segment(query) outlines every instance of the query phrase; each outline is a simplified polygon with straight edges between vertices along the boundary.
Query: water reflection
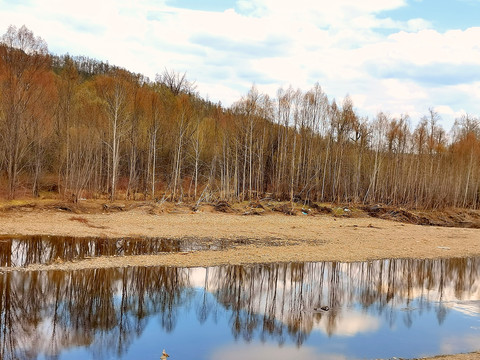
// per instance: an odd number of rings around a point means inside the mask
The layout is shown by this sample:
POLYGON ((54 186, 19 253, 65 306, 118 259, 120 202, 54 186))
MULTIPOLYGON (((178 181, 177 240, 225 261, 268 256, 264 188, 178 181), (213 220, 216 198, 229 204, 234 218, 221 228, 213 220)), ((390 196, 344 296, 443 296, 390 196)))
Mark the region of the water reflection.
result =
POLYGON ((480 258, 467 259, 417 260, 387 260, 364 263, 306 263, 216 267, 191 269, 166 267, 84 270, 80 271, 14 272, 0 274, 0 359, 74 358, 80 349, 95 358, 159 358, 162 348, 166 347, 173 358, 217 359, 219 355, 235 348, 232 354, 250 353, 260 346, 275 347, 281 344, 291 353, 298 351, 298 355, 326 351, 332 354, 338 352, 338 340, 342 343, 341 357, 375 358, 396 356, 409 357, 446 352, 473 351, 480 341, 480 269, 480 258), (388 331, 400 339, 383 349, 368 343, 376 344, 388 331), (418 326, 431 331, 418 345, 412 346, 418 326), (442 330, 442 342, 436 330, 450 318, 455 319, 454 325, 442 330), (201 339, 203 352, 187 345, 201 339), (332 310, 325 312, 317 308, 328 304, 332 310), (404 346, 401 341, 406 341, 410 346, 404 346), (158 351, 150 354, 137 352, 158 351), (237 345, 233 345, 232 339, 237 339, 237 345))
POLYGON ((22 267, 34 264, 48 264, 58 261, 65 261, 80 260, 88 257, 107 256, 150 255, 168 252, 179 252, 205 250, 214 250, 223 249, 241 244, 248 244, 250 239, 240 239, 236 242, 228 239, 192 238, 182 238, 178 239, 166 238, 123 238, 115 239, 91 237, 41 236, 25 236, 21 237, 0 237, 0 267, 22 267))

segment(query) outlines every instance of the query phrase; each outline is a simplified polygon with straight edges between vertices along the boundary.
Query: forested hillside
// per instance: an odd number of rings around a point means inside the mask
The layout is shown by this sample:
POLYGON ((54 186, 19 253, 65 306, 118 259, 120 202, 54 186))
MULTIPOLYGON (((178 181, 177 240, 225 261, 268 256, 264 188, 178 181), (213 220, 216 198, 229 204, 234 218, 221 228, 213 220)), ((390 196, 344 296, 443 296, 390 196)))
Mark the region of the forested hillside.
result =
POLYGON ((318 84, 309 90, 279 89, 275 99, 260 93, 254 88, 228 109, 198 97, 195 87, 184 75, 163 69, 159 58, 159 74, 154 81, 120 68, 85 57, 56 56, 49 54, 46 43, 26 28, 10 27, 0 43, 0 140, 1 196, 5 198, 54 192, 69 200, 100 197, 138 199, 166 199, 176 201, 208 201, 219 200, 238 201, 270 197, 275 199, 346 203, 376 203, 419 208, 438 208, 448 206, 480 208, 480 120, 475 116, 465 115, 457 120, 453 129, 443 129, 439 124, 439 115, 432 109, 412 128, 408 114, 397 118, 380 112, 374 119, 360 118, 348 96, 340 105, 328 98, 318 84))

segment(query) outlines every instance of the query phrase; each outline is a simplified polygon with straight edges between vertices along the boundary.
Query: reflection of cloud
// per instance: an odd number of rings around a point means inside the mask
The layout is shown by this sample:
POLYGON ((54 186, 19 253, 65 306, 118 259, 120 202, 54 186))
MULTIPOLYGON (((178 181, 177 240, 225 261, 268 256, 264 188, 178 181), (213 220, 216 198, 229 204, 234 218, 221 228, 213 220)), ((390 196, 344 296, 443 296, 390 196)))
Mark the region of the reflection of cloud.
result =
MULTIPOLYGON (((341 336, 347 336, 349 337, 354 336, 360 333, 374 332, 378 330, 380 326, 380 319, 364 313, 354 312, 348 312, 340 315, 336 318, 335 324, 334 335, 341 336)), ((318 324, 314 325, 314 328, 328 334, 328 330, 331 326, 327 316, 323 316, 318 324)))
POLYGON ((203 288, 205 284, 205 280, 207 269, 202 267, 197 267, 199 268, 193 268, 185 269, 188 273, 189 282, 190 286, 194 287, 195 288, 203 288))
POLYGON ((470 335, 454 337, 445 338, 440 341, 441 345, 441 354, 453 354, 463 352, 467 352, 478 351, 480 348, 480 331, 478 335, 470 335))
POLYGON ((309 360, 344 360, 348 358, 344 355, 338 354, 327 354, 317 353, 315 348, 307 347, 298 348, 291 346, 280 347, 268 345, 250 345, 246 346, 236 345, 216 349, 209 359, 210 360, 245 360, 284 359, 309 360))
POLYGON ((469 316, 476 317, 480 316, 480 301, 465 301, 461 302, 450 302, 444 303, 442 304, 452 309, 460 312, 464 314, 469 316))
MULTIPOLYGON (((338 309, 336 315, 334 329, 329 321, 329 317, 334 315, 333 313, 326 313, 319 318, 316 318, 314 313, 306 312, 306 317, 302 331, 309 333, 313 330, 318 330, 325 334, 350 337, 360 333, 376 332, 380 326, 380 319, 368 314, 356 311, 342 309, 338 309)), ((190 286, 197 288, 203 288, 207 283, 207 291, 214 292, 218 289, 218 283, 211 281, 217 277, 215 274, 215 268, 210 268, 207 275, 207 268, 195 268, 185 269, 188 273, 189 282, 190 286)), ((258 293, 256 300, 252 301, 252 304, 257 304, 249 310, 253 310, 258 315, 265 315, 265 309, 270 308, 271 304, 265 304, 266 299, 263 293, 258 293)), ((280 306, 276 306, 277 312, 275 315, 276 320, 283 323, 288 327, 292 319, 282 311, 280 306)), ((285 290, 284 294, 290 294, 291 289, 289 285, 285 290)), ((278 281, 277 288, 282 289, 284 284, 278 281)), ((286 299, 282 299, 281 302, 286 299)))
MULTIPOLYGON (((252 315, 274 319, 277 323, 289 327, 293 327, 304 334, 309 334, 314 330, 328 335, 350 337, 363 333, 372 333, 379 330, 382 321, 370 312, 366 312, 350 307, 357 302, 370 301, 376 302, 388 297, 392 277, 394 277, 396 286, 391 305, 405 307, 407 300, 416 300, 421 304, 434 301, 440 308, 437 312, 439 321, 445 318, 447 308, 461 312, 470 316, 478 316, 480 312, 480 302, 475 300, 480 298, 480 286, 475 282, 467 286, 459 285, 456 274, 448 272, 448 264, 443 261, 431 262, 413 262, 405 260, 398 260, 393 267, 393 272, 382 272, 381 269, 389 265, 389 261, 375 261, 369 265, 371 273, 382 274, 382 280, 371 289, 367 291, 370 285, 366 285, 364 279, 366 265, 361 263, 347 264, 335 264, 335 270, 344 275, 342 282, 335 285, 322 282, 330 277, 329 273, 321 273, 320 264, 305 264, 301 288, 295 279, 291 268, 279 268, 274 278, 271 271, 263 272, 248 271, 242 276, 240 308, 252 315), (424 287, 425 281, 420 277, 408 285, 403 275, 405 269, 433 267, 436 273, 446 276, 441 285, 434 280, 428 289, 424 287), (323 299, 328 299, 331 292, 335 292, 339 302, 336 304, 328 303, 335 309, 327 313, 317 314, 312 310, 318 306, 328 304, 323 299), (362 294, 371 294, 366 298, 353 296, 350 291, 358 285, 360 287, 367 286, 362 294), (264 283, 259 281, 265 278, 269 278, 276 282, 275 287, 264 287, 264 283), (310 294, 300 305, 292 299, 297 299, 299 292, 310 294), (321 282, 324 286, 318 287, 321 282), (251 292, 252 287, 256 290, 251 292)), ((207 291, 212 293, 221 304, 228 306, 230 300, 229 291, 230 282, 223 280, 228 274, 222 272, 221 268, 196 268, 187 270, 191 286, 202 289, 207 283, 207 291)), ((334 268, 327 267, 331 272, 334 268)))
POLYGON ((94 339, 81 331, 77 331, 73 329, 67 329, 62 326, 53 326, 56 320, 49 316, 45 316, 35 328, 29 328, 23 329, 28 333, 34 334, 34 336, 20 336, 17 334, 19 340, 16 346, 17 353, 36 354, 40 356, 43 355, 47 358, 55 358, 57 354, 70 348, 90 346, 94 339))

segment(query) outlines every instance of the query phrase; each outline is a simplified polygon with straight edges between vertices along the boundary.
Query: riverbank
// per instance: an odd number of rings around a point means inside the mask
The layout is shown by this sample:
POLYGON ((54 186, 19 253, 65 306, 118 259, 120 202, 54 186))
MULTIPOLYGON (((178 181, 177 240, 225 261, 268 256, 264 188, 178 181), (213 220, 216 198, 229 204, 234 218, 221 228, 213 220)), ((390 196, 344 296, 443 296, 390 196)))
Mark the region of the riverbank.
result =
MULTIPOLYGON (((297 215, 286 215, 281 211, 267 211, 265 206, 253 208, 236 208, 227 204, 219 206, 205 205, 194 209, 184 206, 142 204, 134 206, 121 204, 100 204, 92 202, 75 208, 68 208, 68 204, 47 204, 11 207, 0 212, 0 233, 11 235, 56 235, 82 237, 89 236, 115 238, 126 237, 155 237, 176 238, 193 237, 205 239, 220 239, 235 242, 235 247, 226 249, 116 258, 98 258, 69 263, 57 263, 27 268, 32 270, 45 269, 71 269, 144 265, 191 266, 209 266, 227 264, 244 264, 299 261, 358 261, 389 258, 429 258, 480 256, 480 229, 439 226, 421 226, 404 222, 387 220, 356 209, 334 208, 330 211, 295 210, 297 215), (255 210, 258 215, 243 215, 255 210)), ((276 205, 286 211, 286 204, 276 205)))

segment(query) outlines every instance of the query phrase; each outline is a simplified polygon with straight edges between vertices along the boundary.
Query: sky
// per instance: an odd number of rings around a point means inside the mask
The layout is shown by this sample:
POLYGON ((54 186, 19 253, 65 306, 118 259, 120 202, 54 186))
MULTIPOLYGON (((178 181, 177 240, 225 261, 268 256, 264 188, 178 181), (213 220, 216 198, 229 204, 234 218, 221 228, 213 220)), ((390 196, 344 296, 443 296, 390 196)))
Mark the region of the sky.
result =
POLYGON ((165 69, 186 72, 189 80, 194 81, 201 96, 229 107, 247 93, 253 84, 263 93, 275 97, 279 88, 291 86, 307 91, 318 82, 329 98, 341 102, 346 95, 352 98, 356 112, 373 119, 380 110, 392 116, 408 114, 414 124, 432 108, 441 116, 440 124, 449 131, 455 119, 463 114, 480 115, 480 0, 264 0, 84 0, 80 1, 58 0, 0 0, 0 34, 5 33, 9 25, 26 26, 47 42, 50 53, 84 55, 143 74, 153 79, 165 69))

